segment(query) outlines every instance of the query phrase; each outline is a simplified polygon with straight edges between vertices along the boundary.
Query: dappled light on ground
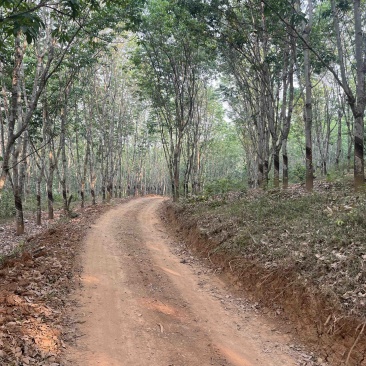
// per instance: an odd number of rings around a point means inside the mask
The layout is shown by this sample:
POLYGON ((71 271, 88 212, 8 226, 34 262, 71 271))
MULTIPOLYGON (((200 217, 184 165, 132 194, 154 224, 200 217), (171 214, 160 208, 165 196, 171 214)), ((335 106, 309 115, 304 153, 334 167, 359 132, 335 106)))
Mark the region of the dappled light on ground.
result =
POLYGON ((182 277, 180 276, 182 275, 177 272, 172 270, 165 267, 163 267, 159 266, 159 268, 163 270, 165 272, 171 274, 175 276, 182 277))
POLYGON ((229 361, 231 363, 236 366, 253 366, 253 364, 248 361, 241 355, 240 355, 233 350, 229 348, 222 345, 218 345, 220 346, 217 346, 219 350, 229 361))
POLYGON ((184 316, 181 310, 178 309, 174 307, 163 303, 155 299, 149 298, 141 298, 139 302, 141 305, 151 310, 157 311, 162 313, 168 315, 178 318, 180 318, 184 316))
POLYGON ((83 277, 81 279, 83 283, 88 284, 99 284, 100 282, 100 281, 97 277, 91 276, 81 276, 83 277))

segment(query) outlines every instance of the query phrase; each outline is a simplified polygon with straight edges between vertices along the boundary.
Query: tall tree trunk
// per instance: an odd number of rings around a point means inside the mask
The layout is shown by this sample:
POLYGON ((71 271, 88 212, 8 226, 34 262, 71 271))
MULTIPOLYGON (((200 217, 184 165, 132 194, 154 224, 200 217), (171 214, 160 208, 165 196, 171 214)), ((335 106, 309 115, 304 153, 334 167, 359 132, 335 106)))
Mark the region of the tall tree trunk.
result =
POLYGON ((283 161, 282 166, 282 175, 283 189, 287 189, 289 182, 288 156, 287 145, 288 137, 290 130, 292 116, 294 103, 294 71, 296 48, 296 43, 292 27, 289 30, 289 45, 290 43, 289 53, 286 52, 286 56, 289 56, 289 61, 288 76, 284 75, 283 82, 284 87, 283 94, 283 102, 282 111, 281 115, 283 120, 282 125, 281 137, 282 141, 282 157, 283 161), (287 90, 289 94, 287 98, 287 90), (286 105, 287 107, 287 114, 286 111, 286 105))
POLYGON ((25 228, 24 223, 23 200, 24 182, 25 178, 26 162, 27 151, 28 141, 28 137, 26 133, 25 136, 18 140, 18 146, 14 149, 13 153, 13 157, 12 161, 13 165, 12 169, 13 173, 12 183, 13 189, 14 200, 16 212, 16 234, 20 235, 24 234, 24 230, 25 228), (19 162, 19 157, 21 151, 22 155, 19 162))
MULTIPOLYGON (((24 135, 22 143, 22 153, 21 160, 19 163, 19 182, 18 184, 20 193, 22 210, 23 210, 23 206, 22 203, 24 199, 25 183, 26 174, 27 166, 27 158, 28 144, 29 138, 27 130, 23 135, 24 135)), ((24 215, 23 211, 22 211, 19 222, 20 222, 21 231, 24 233, 24 215)))
POLYGON ((42 224, 42 210, 41 191, 41 179, 37 179, 36 188, 36 199, 37 203, 36 218, 36 225, 41 226, 42 224))
POLYGON ((364 184, 364 115, 366 103, 365 77, 366 71, 366 41, 362 27, 361 12, 360 0, 353 0, 354 8, 354 15, 355 47, 356 67, 357 71, 356 76, 356 101, 355 105, 351 105, 354 118, 354 172, 355 188, 357 189, 364 184))
POLYGON ((67 101, 65 97, 64 105, 61 109, 61 125, 60 142, 61 152, 62 170, 60 182, 62 190, 63 204, 63 208, 65 215, 69 215, 68 201, 67 192, 67 185, 66 181, 67 169, 66 144, 66 134, 67 112, 66 105, 67 101))
POLYGON ((364 115, 366 103, 365 77, 366 71, 366 43, 364 39, 364 33, 362 27, 362 23, 361 0, 353 0, 354 35, 355 54, 356 66, 356 94, 353 93, 348 80, 344 60, 344 51, 342 43, 342 39, 337 9, 335 0, 331 0, 331 5, 333 16, 333 20, 334 28, 337 40, 337 47, 341 78, 342 82, 342 87, 346 94, 348 103, 352 111, 354 119, 354 183, 356 191, 364 182, 364 115))
POLYGON ((54 203, 53 190, 54 174, 56 167, 56 159, 53 152, 51 147, 50 146, 49 157, 49 167, 47 183, 48 213, 48 219, 54 219, 54 203))
POLYGON ((2 158, 2 168, 0 178, 0 192, 2 191, 5 185, 6 179, 9 173, 11 153, 14 152, 14 145, 16 140, 14 134, 15 127, 19 117, 21 97, 20 88, 20 81, 21 69, 24 55, 20 40, 20 33, 16 35, 14 45, 14 64, 12 76, 11 102, 10 105, 10 114, 8 124, 8 133, 7 140, 6 144, 3 149, 4 149, 2 158))
POLYGON ((13 166, 12 173, 13 192, 15 208, 16 212, 16 235, 20 235, 24 234, 24 217, 22 201, 22 190, 20 184, 19 165, 19 161, 18 161, 22 143, 21 138, 18 141, 18 146, 16 146, 13 152, 13 157, 12 162, 13 166))
POLYGON ((306 156, 306 187, 307 191, 313 191, 313 181, 314 177, 313 172, 313 161, 312 138, 312 96, 311 73, 310 51, 309 48, 310 40, 310 36, 312 25, 313 9, 312 0, 308 0, 308 7, 309 17, 308 22, 304 29, 303 36, 305 41, 304 50, 304 66, 305 88, 305 109, 304 113, 305 119, 305 134, 306 156))
POLYGON ((95 189, 97 178, 95 172, 95 166, 94 168, 95 159, 93 145, 92 125, 93 117, 93 112, 90 106, 89 117, 89 124, 87 133, 87 137, 90 150, 89 163, 89 167, 90 191, 92 203, 92 205, 96 205, 96 198, 95 189))
POLYGON ((287 139, 283 139, 282 146, 282 150, 283 166, 283 171, 282 169, 283 176, 283 189, 287 189, 288 187, 289 182, 288 167, 288 160, 287 143, 287 139))
MULTIPOLYGON (((36 199, 37 203, 36 218, 36 224, 41 227, 42 223, 42 205, 41 186, 45 173, 45 165, 46 149, 46 145, 42 149, 39 164, 37 164, 38 168, 38 173, 36 185, 36 199)), ((42 130, 43 142, 47 141, 47 126, 48 128, 47 120, 48 116, 47 115, 47 107, 46 100, 43 100, 42 113, 42 119, 43 123, 42 130)))
POLYGON ((337 140, 337 144, 336 159, 335 164, 336 162, 336 169, 339 170, 340 170, 340 161, 342 153, 342 119, 343 115, 341 110, 339 107, 338 114, 338 121, 337 140))
POLYGON ((84 157, 83 170, 81 180, 80 194, 81 196, 81 208, 84 208, 85 204, 85 189, 87 170, 90 153, 90 143, 88 138, 86 144, 86 146, 85 159, 84 157))
POLYGON ((173 166, 173 182, 172 186, 173 192, 172 191, 173 197, 173 201, 176 202, 179 200, 180 173, 180 163, 179 165, 180 157, 180 152, 177 147, 175 153, 174 151, 173 166))
POLYGON ((274 147, 273 159, 274 171, 274 186, 275 188, 279 188, 280 176, 280 161, 279 154, 280 150, 275 146, 274 147))

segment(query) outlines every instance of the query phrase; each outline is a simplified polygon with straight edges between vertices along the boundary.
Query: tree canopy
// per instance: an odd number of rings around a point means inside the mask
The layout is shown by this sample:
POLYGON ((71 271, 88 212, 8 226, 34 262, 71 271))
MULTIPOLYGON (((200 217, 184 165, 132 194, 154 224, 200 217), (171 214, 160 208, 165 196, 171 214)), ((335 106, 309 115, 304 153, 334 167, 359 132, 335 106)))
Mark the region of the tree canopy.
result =
POLYGON ((39 210, 42 206, 41 198, 45 193, 51 216, 54 196, 62 196, 64 210, 68 213, 71 199, 85 200, 89 191, 93 203, 99 194, 105 199, 114 195, 157 193, 171 194, 175 200, 192 195, 203 195, 214 188, 222 192, 219 182, 231 182, 234 187, 281 187, 286 189, 291 182, 304 181, 308 190, 312 190, 314 177, 343 176, 353 170, 355 189, 364 185, 364 132, 366 51, 363 32, 365 28, 365 3, 361 1, 259 0, 242 1, 140 0, 57 0, 5 1, 0 4, 0 45, 1 107, 0 188, 2 199, 11 192, 21 228, 23 204, 32 191, 39 199, 39 210))

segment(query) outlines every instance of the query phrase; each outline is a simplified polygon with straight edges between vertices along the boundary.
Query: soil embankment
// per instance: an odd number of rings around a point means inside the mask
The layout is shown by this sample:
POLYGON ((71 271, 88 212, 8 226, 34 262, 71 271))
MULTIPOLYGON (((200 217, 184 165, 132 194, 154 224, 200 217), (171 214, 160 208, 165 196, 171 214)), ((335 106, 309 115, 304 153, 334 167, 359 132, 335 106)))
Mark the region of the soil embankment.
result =
MULTIPOLYGON (((310 281, 301 276, 296 269, 297 263, 287 261, 286 266, 282 266, 272 262, 257 258, 254 254, 249 256, 239 252, 235 242, 235 237, 241 228, 232 229, 234 217, 226 220, 225 215, 220 218, 216 211, 213 213, 206 207, 220 205, 218 201, 196 209, 192 210, 187 206, 170 203, 166 204, 166 215, 172 227, 178 227, 181 236, 185 241, 188 249, 207 262, 211 267, 219 271, 222 279, 236 289, 236 294, 245 294, 255 301, 259 302, 259 307, 265 307, 264 311, 272 318, 276 318, 287 324, 296 337, 310 347, 323 360, 331 365, 366 365, 366 351, 365 324, 358 318, 345 313, 339 305, 333 295, 326 293, 310 281), (201 220, 204 215, 208 216, 201 220)), ((263 251, 271 247, 270 242, 273 238, 262 235, 266 238, 262 243, 263 251)), ((256 238, 249 234, 248 239, 259 245, 256 238)), ((268 253, 269 258, 274 253, 268 253)), ((256 228, 252 227, 253 233, 256 228)), ((243 206, 242 210, 247 209, 243 206)))

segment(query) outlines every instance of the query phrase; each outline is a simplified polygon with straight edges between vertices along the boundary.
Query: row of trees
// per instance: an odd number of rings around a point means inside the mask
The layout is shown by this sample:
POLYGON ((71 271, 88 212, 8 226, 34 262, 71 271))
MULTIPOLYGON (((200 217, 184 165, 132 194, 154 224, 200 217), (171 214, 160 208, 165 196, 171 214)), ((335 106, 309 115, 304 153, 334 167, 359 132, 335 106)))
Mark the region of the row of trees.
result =
POLYGON ((144 107, 134 99, 133 92, 122 75, 121 62, 124 57, 123 42, 119 42, 120 49, 111 47, 110 43, 119 29, 121 18, 133 20, 128 14, 132 5, 127 2, 67 1, 4 1, 0 9, 0 50, 1 54, 0 65, 1 86, 0 107, 1 147, 0 195, 4 188, 12 188, 17 220, 17 234, 24 233, 23 201, 28 190, 35 188, 37 195, 37 223, 41 225, 41 209, 42 185, 46 185, 49 218, 53 218, 54 187, 58 186, 63 198, 63 206, 66 213, 70 212, 71 186, 76 186, 83 206, 86 186, 90 189, 91 199, 95 204, 95 185, 98 179, 103 197, 120 196, 126 192, 148 190, 162 193, 166 185, 164 172, 154 171, 142 171, 142 161, 150 159, 152 165, 160 159, 157 142, 150 139, 147 129, 147 114, 142 112, 144 107))
POLYGON ((217 41, 220 63, 219 67, 226 81, 224 91, 232 110, 232 116, 241 132, 250 169, 250 179, 262 186, 267 186, 269 170, 273 169, 273 186, 279 187, 280 155, 282 151, 282 176, 284 189, 288 184, 288 141, 293 123, 302 115, 303 132, 306 167, 306 188, 312 191, 314 175, 314 144, 318 150, 322 172, 326 173, 330 142, 333 129, 337 130, 335 162, 339 167, 342 149, 347 150, 347 158, 350 159, 349 137, 353 139, 354 175, 356 189, 364 182, 364 114, 366 103, 365 78, 366 69, 365 14, 365 3, 357 0, 315 0, 250 0, 245 2, 237 1, 204 2, 182 1, 193 17, 206 23, 209 37, 217 41))
MULTIPOLYGON (((138 49, 131 33, 125 29, 150 22, 153 27, 158 27, 158 18, 142 19, 135 10, 139 2, 24 1, 18 2, 8 1, 1 8, 1 58, 0 63, 1 81, 0 112, 1 140, 0 156, 1 164, 0 193, 5 189, 13 191, 18 235, 24 232, 23 202, 30 195, 35 194, 37 198, 37 223, 42 224, 43 196, 47 200, 48 218, 53 219, 55 191, 62 196, 63 208, 66 214, 70 214, 70 203, 73 198, 79 198, 83 208, 88 193, 93 204, 96 198, 99 193, 104 201, 114 197, 152 193, 159 194, 172 193, 177 200, 179 193, 179 182, 183 176, 185 194, 190 190, 197 194, 202 189, 206 151, 213 139, 213 126, 223 120, 222 108, 212 88, 200 77, 196 78, 195 60, 191 59, 191 68, 180 64, 188 54, 188 50, 175 60, 178 73, 184 70, 188 83, 176 75, 168 91, 144 66, 144 56, 153 57, 153 47, 145 47, 145 53, 138 49), (145 83, 151 83, 160 94, 155 98, 147 98, 146 90, 138 88, 145 83), (179 125, 169 118, 179 110, 179 125), (176 92, 174 101, 170 100, 173 88, 176 92), (187 106, 187 96, 192 102, 187 106), (138 63, 142 68, 134 68, 138 63)), ((169 79, 170 73, 165 69, 160 77, 169 79)), ((155 60, 160 63, 158 50, 155 60)), ((161 39, 160 48, 166 40, 161 39)))
MULTIPOLYGON (((174 198, 179 196, 179 173, 185 169, 179 168, 183 142, 190 139, 191 131, 202 125, 201 112, 195 113, 202 104, 202 88, 215 87, 220 83, 222 95, 229 105, 231 119, 236 123, 246 154, 248 185, 267 187, 269 180, 269 172, 273 170, 273 187, 279 187, 282 167, 282 180, 284 189, 288 187, 291 158, 289 151, 295 143, 303 145, 306 186, 310 192, 313 188, 314 172, 317 166, 324 177, 331 163, 339 170, 344 167, 344 157, 349 169, 353 164, 355 189, 364 184, 364 113, 366 104, 365 77, 366 68, 365 15, 365 4, 357 0, 297 0, 201 1, 183 0, 175 2, 164 0, 150 0, 144 9, 136 29, 139 42, 135 64, 143 76, 138 77, 140 89, 151 102, 165 145, 170 145, 167 157, 174 198)), ((198 139, 192 146, 192 151, 199 150, 198 139)))
POLYGON ((211 130, 219 112, 213 93, 212 85, 209 81, 213 74, 213 66, 209 61, 216 58, 206 39, 200 40, 201 23, 192 17, 186 8, 169 1, 148 1, 137 30, 139 45, 134 54, 133 62, 136 68, 135 78, 138 82, 142 97, 146 98, 150 101, 156 129, 160 134, 169 171, 173 200, 179 200, 182 181, 184 194, 188 195, 189 185, 193 194, 197 194, 202 190, 203 160, 205 156, 204 150, 211 137, 211 130))
POLYGON ((364 182, 364 142, 363 121, 366 102, 365 89, 366 55, 364 3, 359 0, 268 0, 228 1, 165 0, 133 1, 62 0, 12 1, 3 1, 0 7, 0 74, 1 78, 0 115, 1 152, 0 191, 12 189, 17 214, 18 234, 24 231, 22 203, 30 186, 37 192, 39 221, 42 196, 46 190, 50 218, 55 187, 62 195, 64 211, 69 212, 71 194, 80 196, 82 206, 88 191, 94 203, 99 191, 104 199, 116 195, 147 193, 171 193, 175 201, 180 195, 199 194, 206 183, 227 174, 242 177, 245 171, 249 185, 266 187, 273 171, 273 186, 279 187, 281 178, 285 189, 289 182, 289 171, 296 161, 304 160, 307 189, 312 190, 315 167, 319 166, 321 174, 326 175, 330 164, 339 169, 353 165, 356 189, 364 182), (236 152, 239 138, 244 149, 245 165, 236 152), (225 117, 224 108, 230 118, 225 117))
MULTIPOLYGON (((312 191, 314 166, 313 157, 315 143, 319 149, 321 170, 325 174, 329 149, 331 130, 337 128, 337 148, 335 160, 338 167, 342 148, 342 126, 347 127, 346 136, 353 133, 354 149, 354 167, 355 187, 364 183, 364 172, 363 123, 366 98, 364 81, 365 77, 366 46, 362 33, 365 25, 365 21, 360 1, 309 1, 287 1, 283 3, 264 1, 257 8, 257 22, 261 22, 261 26, 255 25, 261 32, 251 33, 251 48, 255 52, 261 47, 260 55, 256 55, 246 62, 247 68, 256 66, 256 78, 263 83, 255 88, 266 101, 262 101, 269 116, 264 116, 256 129, 260 141, 264 131, 268 130, 268 134, 262 138, 265 142, 258 145, 259 165, 262 160, 267 161, 271 153, 273 157, 274 175, 274 185, 278 187, 278 153, 282 147, 284 187, 287 185, 287 168, 288 164, 287 143, 294 105, 299 105, 303 111, 306 169, 306 188, 312 191), (270 138, 272 149, 268 148, 270 138), (350 122, 350 110, 353 118, 350 122)), ((252 108, 245 111, 258 116, 252 108)), ((253 90, 247 82, 246 91, 253 90)))

